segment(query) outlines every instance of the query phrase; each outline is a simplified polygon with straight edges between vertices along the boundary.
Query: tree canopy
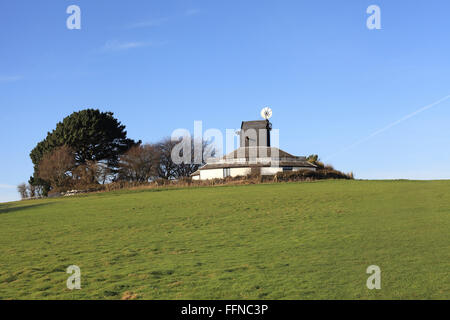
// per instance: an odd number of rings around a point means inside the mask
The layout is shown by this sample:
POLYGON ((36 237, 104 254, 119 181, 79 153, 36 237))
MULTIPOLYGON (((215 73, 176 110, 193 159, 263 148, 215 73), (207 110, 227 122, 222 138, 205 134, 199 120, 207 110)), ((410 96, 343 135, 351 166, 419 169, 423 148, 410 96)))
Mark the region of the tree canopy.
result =
POLYGON ((47 133, 47 137, 39 143, 30 153, 30 157, 34 165, 35 177, 40 163, 45 154, 52 152, 57 148, 65 145, 74 151, 74 160, 76 165, 83 165, 90 161, 103 161, 110 167, 116 167, 118 163, 119 157, 133 146, 141 143, 128 138, 124 126, 114 117, 112 112, 102 112, 97 109, 87 109, 73 113, 58 123, 53 131, 47 133))

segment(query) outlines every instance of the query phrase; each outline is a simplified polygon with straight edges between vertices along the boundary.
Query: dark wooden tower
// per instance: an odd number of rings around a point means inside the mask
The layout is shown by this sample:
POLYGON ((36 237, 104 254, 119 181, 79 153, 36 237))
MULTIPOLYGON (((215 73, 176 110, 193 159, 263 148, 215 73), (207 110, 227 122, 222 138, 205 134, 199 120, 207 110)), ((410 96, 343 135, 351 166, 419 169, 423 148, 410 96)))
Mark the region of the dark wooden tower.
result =
POLYGON ((242 122, 240 133, 240 147, 247 147, 251 146, 256 147, 270 147, 270 133, 272 126, 269 120, 259 120, 255 121, 246 121, 242 122))

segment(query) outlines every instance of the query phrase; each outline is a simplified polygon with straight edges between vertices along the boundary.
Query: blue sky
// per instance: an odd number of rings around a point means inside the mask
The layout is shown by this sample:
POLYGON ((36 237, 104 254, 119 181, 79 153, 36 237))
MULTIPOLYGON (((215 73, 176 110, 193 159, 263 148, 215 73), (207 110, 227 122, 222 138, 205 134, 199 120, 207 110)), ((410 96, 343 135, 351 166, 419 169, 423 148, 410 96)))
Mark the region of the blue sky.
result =
POLYGON ((330 1, 242 1, 218 0, 198 1, 98 0, 94 1, 60 0, 34 1, 16 0, 0 2, 0 83, 1 133, 0 202, 17 199, 16 184, 27 181, 33 170, 29 152, 64 117, 74 111, 90 107, 111 111, 126 125, 129 137, 153 143, 178 128, 193 130, 193 120, 203 120, 203 128, 239 128, 241 120, 259 120, 259 110, 268 104, 274 110, 273 127, 280 129, 280 146, 288 152, 298 155, 318 154, 336 167, 364 179, 400 178, 419 179, 450 179, 450 98, 367 139, 370 135, 421 108, 450 95, 450 26, 448 1, 330 1), (73 4, 80 6, 82 14, 82 30, 68 30, 66 8, 73 4), (374 3, 381 8, 381 30, 368 30, 366 8, 374 3))

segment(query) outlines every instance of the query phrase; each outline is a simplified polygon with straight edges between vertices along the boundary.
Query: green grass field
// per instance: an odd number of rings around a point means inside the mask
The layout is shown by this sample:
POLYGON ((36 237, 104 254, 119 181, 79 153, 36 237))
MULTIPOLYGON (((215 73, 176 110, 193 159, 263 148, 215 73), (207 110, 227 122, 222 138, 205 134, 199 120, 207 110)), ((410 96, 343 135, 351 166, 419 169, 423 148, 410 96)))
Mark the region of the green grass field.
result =
POLYGON ((0 204, 0 299, 121 299, 125 294, 140 299, 450 299, 450 181, 323 181, 319 182, 210 187, 163 190, 121 191, 58 199, 51 199, 0 204), (368 290, 366 269, 370 264, 381 267, 382 290, 368 290), (81 290, 68 291, 66 267, 77 264, 81 269, 81 290))

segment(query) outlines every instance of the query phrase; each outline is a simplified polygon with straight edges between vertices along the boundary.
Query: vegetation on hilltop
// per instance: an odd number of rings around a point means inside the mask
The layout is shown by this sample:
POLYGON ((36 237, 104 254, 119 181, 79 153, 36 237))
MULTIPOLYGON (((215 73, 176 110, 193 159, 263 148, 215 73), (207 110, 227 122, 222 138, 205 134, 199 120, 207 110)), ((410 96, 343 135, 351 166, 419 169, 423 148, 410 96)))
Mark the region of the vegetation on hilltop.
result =
MULTIPOLYGON (((46 138, 37 144, 30 154, 34 167, 34 173, 27 184, 18 185, 18 191, 23 199, 47 196, 49 192, 58 193, 74 189, 87 190, 102 189, 105 184, 119 181, 144 183, 158 179, 175 180, 183 177, 187 177, 198 169, 201 163, 175 163, 172 159, 172 150, 178 141, 169 138, 165 138, 155 144, 147 144, 127 138, 127 133, 124 126, 114 117, 112 112, 103 112, 92 109, 87 109, 78 112, 74 112, 56 125, 56 129, 48 133, 46 138)), ((210 144, 203 141, 203 148, 205 152, 210 152, 210 144)))
POLYGON ((353 174, 346 174, 336 170, 329 165, 324 165, 315 154, 306 159, 317 166, 317 171, 299 171, 268 176, 261 176, 256 169, 248 176, 209 182, 200 182, 190 181, 190 175, 199 169, 205 162, 206 156, 214 156, 215 150, 210 141, 202 141, 202 152, 200 160, 195 158, 196 153, 194 139, 190 141, 191 153, 183 155, 184 149, 178 151, 181 162, 175 161, 173 158, 184 139, 165 138, 156 143, 146 144, 128 138, 125 126, 114 117, 112 112, 102 112, 91 108, 73 113, 58 123, 53 131, 48 133, 46 138, 37 144, 30 154, 34 167, 34 172, 28 184, 20 184, 17 189, 22 199, 38 198, 49 194, 56 195, 67 192, 85 192, 116 189, 139 185, 148 186, 157 186, 171 184, 183 185, 222 184, 234 183, 255 183, 271 181, 297 181, 327 179, 353 179, 353 174))

